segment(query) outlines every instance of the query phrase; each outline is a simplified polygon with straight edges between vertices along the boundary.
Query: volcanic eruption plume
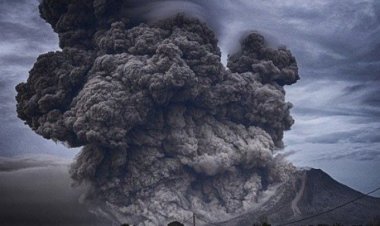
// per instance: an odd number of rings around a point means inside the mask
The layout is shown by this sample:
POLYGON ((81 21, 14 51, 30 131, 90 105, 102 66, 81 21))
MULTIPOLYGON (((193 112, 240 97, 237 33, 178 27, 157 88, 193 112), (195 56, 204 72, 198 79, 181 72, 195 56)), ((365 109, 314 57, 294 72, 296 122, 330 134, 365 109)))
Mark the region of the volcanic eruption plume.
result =
POLYGON ((47 53, 39 56, 26 82, 17 86, 17 114, 36 132, 46 138, 66 143, 71 147, 83 147, 70 171, 72 177, 76 182, 89 184, 87 201, 93 204, 93 211, 110 218, 116 222, 127 222, 142 225, 161 225, 173 219, 183 219, 196 212, 211 222, 226 220, 259 204, 265 198, 265 194, 277 185, 287 180, 294 167, 279 157, 273 157, 273 150, 282 147, 283 131, 289 129, 293 122, 289 112, 292 104, 285 102, 283 86, 293 84, 299 79, 296 60, 286 48, 273 49, 266 46, 263 36, 254 32, 242 38, 240 51, 230 56, 226 68, 221 63, 221 54, 214 32, 204 23, 185 14, 173 15, 144 23, 144 16, 131 12, 137 1, 99 0, 43 0, 40 5, 41 15, 59 35, 61 51, 47 53))

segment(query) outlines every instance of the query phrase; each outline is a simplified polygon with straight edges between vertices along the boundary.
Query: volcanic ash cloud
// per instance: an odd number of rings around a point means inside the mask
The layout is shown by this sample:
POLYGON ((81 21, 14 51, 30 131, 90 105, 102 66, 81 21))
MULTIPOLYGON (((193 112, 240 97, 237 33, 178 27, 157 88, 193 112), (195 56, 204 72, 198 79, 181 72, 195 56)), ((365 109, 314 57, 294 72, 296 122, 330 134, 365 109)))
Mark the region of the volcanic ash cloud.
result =
POLYGON ((227 220, 257 205, 264 199, 266 191, 287 180, 294 168, 280 158, 273 157, 273 150, 282 146, 283 131, 289 129, 293 122, 289 112, 292 104, 285 102, 283 86, 293 84, 299 79, 296 62, 290 51, 284 48, 274 49, 266 47, 264 38, 259 33, 253 33, 241 40, 241 51, 229 57, 226 69, 220 62, 220 53, 214 33, 201 21, 182 15, 178 15, 148 24, 132 22, 126 13, 131 5, 128 1, 54 0, 43 0, 40 6, 41 15, 59 35, 62 50, 41 55, 30 72, 27 82, 17 85, 17 114, 36 132, 46 138, 66 143, 72 147, 83 147, 71 169, 71 176, 76 182, 89 184, 87 199, 93 211, 119 222, 143 225, 157 225, 166 223, 170 220, 188 218, 194 211, 211 222, 227 220))

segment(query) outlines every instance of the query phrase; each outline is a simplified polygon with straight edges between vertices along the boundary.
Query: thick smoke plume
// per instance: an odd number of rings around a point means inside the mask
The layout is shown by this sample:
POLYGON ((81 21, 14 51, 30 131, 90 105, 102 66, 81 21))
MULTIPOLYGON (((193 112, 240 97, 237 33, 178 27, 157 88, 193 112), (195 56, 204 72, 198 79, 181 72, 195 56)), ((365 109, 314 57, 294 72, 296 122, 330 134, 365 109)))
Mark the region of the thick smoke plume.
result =
POLYGON ((294 168, 281 159, 273 157, 273 150, 282 147, 283 131, 289 129, 293 122, 289 112, 292 104, 285 102, 283 85, 289 85, 299 80, 296 60, 286 48, 274 49, 266 47, 264 37, 257 33, 251 33, 241 41, 241 51, 229 57, 227 69, 220 62, 221 55, 214 32, 200 21, 181 14, 146 24, 141 22, 145 16, 128 14, 135 5, 134 1, 103 0, 43 0, 40 6, 41 15, 59 35, 62 50, 41 55, 30 72, 28 81, 17 86, 17 114, 37 133, 48 139, 67 143, 71 147, 84 146, 71 169, 72 178, 79 183, 88 183, 90 187, 87 199, 97 205, 93 210, 118 222, 126 222, 143 225, 160 225, 174 219, 183 219, 195 212, 213 222, 225 220, 252 208, 263 200, 265 192, 287 179, 294 168))

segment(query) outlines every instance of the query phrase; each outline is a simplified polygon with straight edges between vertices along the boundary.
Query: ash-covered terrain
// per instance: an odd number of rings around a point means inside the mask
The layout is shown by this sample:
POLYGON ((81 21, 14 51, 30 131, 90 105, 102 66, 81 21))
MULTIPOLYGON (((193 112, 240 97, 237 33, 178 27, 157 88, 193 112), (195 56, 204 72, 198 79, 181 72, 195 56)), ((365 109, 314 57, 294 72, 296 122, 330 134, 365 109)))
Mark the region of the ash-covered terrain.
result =
MULTIPOLYGON (((40 5, 41 16, 50 24, 59 36, 61 51, 47 53, 40 56, 31 71, 27 82, 17 85, 17 115, 42 137, 65 143, 71 147, 84 147, 70 169, 71 176, 76 183, 87 185, 86 201, 92 212, 116 222, 140 225, 162 225, 174 220, 191 217, 194 212, 208 222, 235 224, 236 219, 257 210, 270 212, 282 205, 283 194, 297 189, 287 190, 290 184, 295 186, 299 172, 279 155, 274 156, 274 152, 283 147, 282 139, 284 131, 289 129, 294 122, 289 112, 292 105, 285 101, 284 85, 291 85, 299 79, 296 61, 289 50, 284 47, 276 48, 268 47, 263 36, 254 32, 242 37, 240 50, 229 56, 226 68, 221 62, 221 54, 215 34, 202 19, 193 18, 191 14, 169 14, 152 21, 152 11, 147 20, 141 8, 149 1, 85 0, 43 0, 40 5)), ((300 200, 291 206, 291 214, 298 213, 300 200)))
POLYGON ((367 196, 344 185, 336 181, 320 169, 304 169, 297 171, 291 179, 276 188, 275 194, 258 206, 243 214, 237 217, 224 222, 220 222, 216 225, 230 226, 231 225, 252 225, 252 222, 261 223, 265 221, 275 225, 332 225, 336 224, 343 225, 377 225, 380 220, 380 198, 367 196))

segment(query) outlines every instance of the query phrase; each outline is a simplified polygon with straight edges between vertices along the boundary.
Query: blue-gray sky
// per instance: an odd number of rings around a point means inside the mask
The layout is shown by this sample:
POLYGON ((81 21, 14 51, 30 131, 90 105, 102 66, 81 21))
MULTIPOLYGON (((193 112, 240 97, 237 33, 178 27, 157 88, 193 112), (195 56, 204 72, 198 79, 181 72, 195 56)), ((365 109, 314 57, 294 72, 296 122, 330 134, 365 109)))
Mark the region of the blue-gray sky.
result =
MULTIPOLYGON (((264 34, 272 45, 285 44, 296 57, 300 70, 301 80, 296 84, 287 88, 287 99, 295 105, 292 112, 296 122, 291 131, 285 134, 285 151, 288 159, 298 166, 322 168, 339 181, 364 192, 380 185, 380 83, 380 2, 375 0, 321 0, 315 1, 293 0, 210 0, 202 3, 203 7, 199 9, 217 32, 224 61, 229 53, 236 50, 240 36, 249 31, 256 30, 264 34)), ((63 162, 69 163, 78 150, 69 150, 62 145, 44 139, 33 132, 18 119, 15 112, 15 85, 27 79, 28 73, 39 54, 58 49, 58 38, 49 25, 40 18, 37 7, 39 0, 0 0, 0 125, 0 157, 0 178, 15 174, 30 177, 31 168, 50 170, 54 166, 62 167, 63 162), (31 158, 37 159, 38 164, 24 161, 31 158), (14 162, 9 165, 9 157, 14 162)))

